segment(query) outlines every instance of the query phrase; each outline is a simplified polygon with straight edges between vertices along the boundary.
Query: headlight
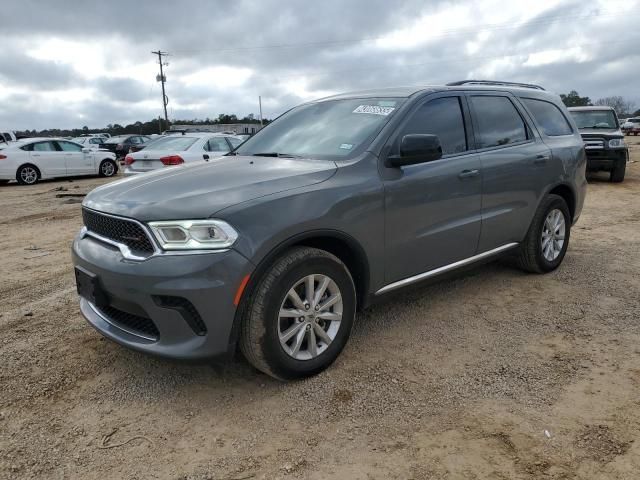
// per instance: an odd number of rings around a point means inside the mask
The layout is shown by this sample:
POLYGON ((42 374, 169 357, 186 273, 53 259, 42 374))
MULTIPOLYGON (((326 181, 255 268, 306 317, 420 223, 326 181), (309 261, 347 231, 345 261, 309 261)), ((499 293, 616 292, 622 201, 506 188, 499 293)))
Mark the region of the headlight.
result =
POLYGON ((221 249, 230 247, 234 243, 238 236, 236 231, 227 223, 221 220, 183 220, 181 221, 168 221, 150 222, 149 225, 161 247, 166 250, 189 250, 212 249, 221 249))
POLYGON ((624 140, 622 139, 613 139, 609 140, 609 148, 617 148, 624 147, 625 145, 624 140))

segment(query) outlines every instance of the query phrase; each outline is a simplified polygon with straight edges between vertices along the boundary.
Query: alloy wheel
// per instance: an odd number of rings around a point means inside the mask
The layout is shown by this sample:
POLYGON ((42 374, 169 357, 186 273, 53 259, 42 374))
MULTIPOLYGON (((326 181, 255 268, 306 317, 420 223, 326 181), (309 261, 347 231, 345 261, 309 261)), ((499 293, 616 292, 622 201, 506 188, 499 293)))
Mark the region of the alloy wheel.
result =
POLYGON ((26 166, 28 167, 23 167, 20 172, 20 176, 24 183, 29 184, 34 184, 37 180, 38 176, 37 171, 32 167, 30 167, 26 166))
POLYGON ((553 209, 548 214, 543 225, 541 246, 542 254, 547 261, 552 262, 556 260, 560 255, 564 246, 566 225, 564 214, 558 209, 553 209))
POLYGON ((342 296, 339 287, 329 276, 321 274, 311 274, 297 281, 288 291, 280 307, 278 322, 278 334, 281 346, 288 355, 297 360, 309 360, 315 358, 326 350, 336 337, 342 320, 343 306, 342 296))

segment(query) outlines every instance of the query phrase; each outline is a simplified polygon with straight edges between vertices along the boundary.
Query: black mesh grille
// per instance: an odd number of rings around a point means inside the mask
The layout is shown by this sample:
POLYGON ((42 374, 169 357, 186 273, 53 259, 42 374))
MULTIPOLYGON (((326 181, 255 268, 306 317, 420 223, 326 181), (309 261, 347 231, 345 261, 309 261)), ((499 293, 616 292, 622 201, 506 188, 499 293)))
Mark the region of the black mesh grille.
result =
POLYGON ((83 218, 84 224, 88 230, 102 236, 126 245, 133 250, 151 253, 154 251, 153 244, 146 233, 141 226, 134 222, 124 219, 116 218, 98 213, 87 209, 83 209, 83 218))
POLYGON ((116 325, 148 337, 155 339, 159 338, 159 332, 153 321, 148 318, 135 315, 122 311, 110 306, 106 306, 99 309, 116 325))
POLYGON ((198 311, 190 301, 185 298, 172 296, 158 295, 153 297, 157 304, 162 307, 173 309, 178 311, 194 332, 198 335, 205 335, 207 332, 207 328, 198 311))

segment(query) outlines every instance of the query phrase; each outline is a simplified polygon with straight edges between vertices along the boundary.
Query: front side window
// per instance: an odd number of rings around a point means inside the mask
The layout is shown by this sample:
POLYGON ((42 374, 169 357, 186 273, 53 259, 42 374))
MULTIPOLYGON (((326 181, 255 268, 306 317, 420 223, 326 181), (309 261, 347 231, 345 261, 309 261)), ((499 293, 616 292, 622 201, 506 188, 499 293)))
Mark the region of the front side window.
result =
POLYGON ((526 141, 528 137, 526 125, 510 99, 503 96, 471 96, 470 101, 474 109, 477 122, 476 141, 479 149, 506 145, 526 141))
POLYGON ((38 142, 40 143, 35 143, 33 146, 33 151, 56 151, 56 149, 52 142, 38 142))
POLYGON ((219 137, 215 138, 210 138, 206 145, 206 150, 211 151, 220 151, 225 152, 229 151, 229 147, 224 137, 219 137))
POLYGON ((617 129, 618 125, 615 113, 611 110, 577 110, 570 112, 579 129, 596 129, 600 128, 605 129, 617 129))
POLYGON ((352 157, 364 151, 405 100, 404 98, 349 98, 351 99, 328 100, 302 105, 291 110, 258 132, 235 150, 239 155, 276 154, 331 160, 338 160, 352 157))
POLYGON ((244 140, 232 137, 227 137, 227 139, 231 144, 234 149, 238 147, 239 145, 243 143, 244 140))
POLYGON ((571 135, 573 132, 571 127, 564 115, 556 105, 546 101, 528 98, 521 98, 523 102, 531 112, 536 121, 547 136, 554 136, 571 135))
POLYGON ((62 141, 58 141, 57 143, 63 151, 70 152, 81 152, 82 150, 82 146, 71 142, 62 141))
POLYGON ((420 107, 403 127, 392 149, 398 154, 401 138, 408 134, 431 134, 438 135, 444 156, 463 152, 468 150, 463 115, 459 97, 444 97, 429 101, 420 107))

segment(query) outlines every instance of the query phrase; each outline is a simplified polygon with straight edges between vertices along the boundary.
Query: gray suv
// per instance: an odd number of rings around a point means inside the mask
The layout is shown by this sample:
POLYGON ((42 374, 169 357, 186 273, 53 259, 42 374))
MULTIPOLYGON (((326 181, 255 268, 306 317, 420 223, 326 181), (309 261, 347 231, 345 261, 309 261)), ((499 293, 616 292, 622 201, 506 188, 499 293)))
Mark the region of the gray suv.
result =
POLYGON ((390 292, 502 254, 513 254, 523 269, 538 273, 553 271, 562 262, 569 243, 570 230, 580 214, 585 196, 585 152, 581 136, 561 100, 538 86, 503 82, 463 81, 437 87, 384 89, 339 95, 294 107, 218 162, 181 166, 108 184, 93 190, 83 201, 84 226, 73 242, 73 258, 82 314, 100 333, 120 344, 139 351, 181 359, 198 359, 239 351, 258 369, 277 378, 290 379, 313 375, 330 366, 347 343, 356 312, 390 292))

